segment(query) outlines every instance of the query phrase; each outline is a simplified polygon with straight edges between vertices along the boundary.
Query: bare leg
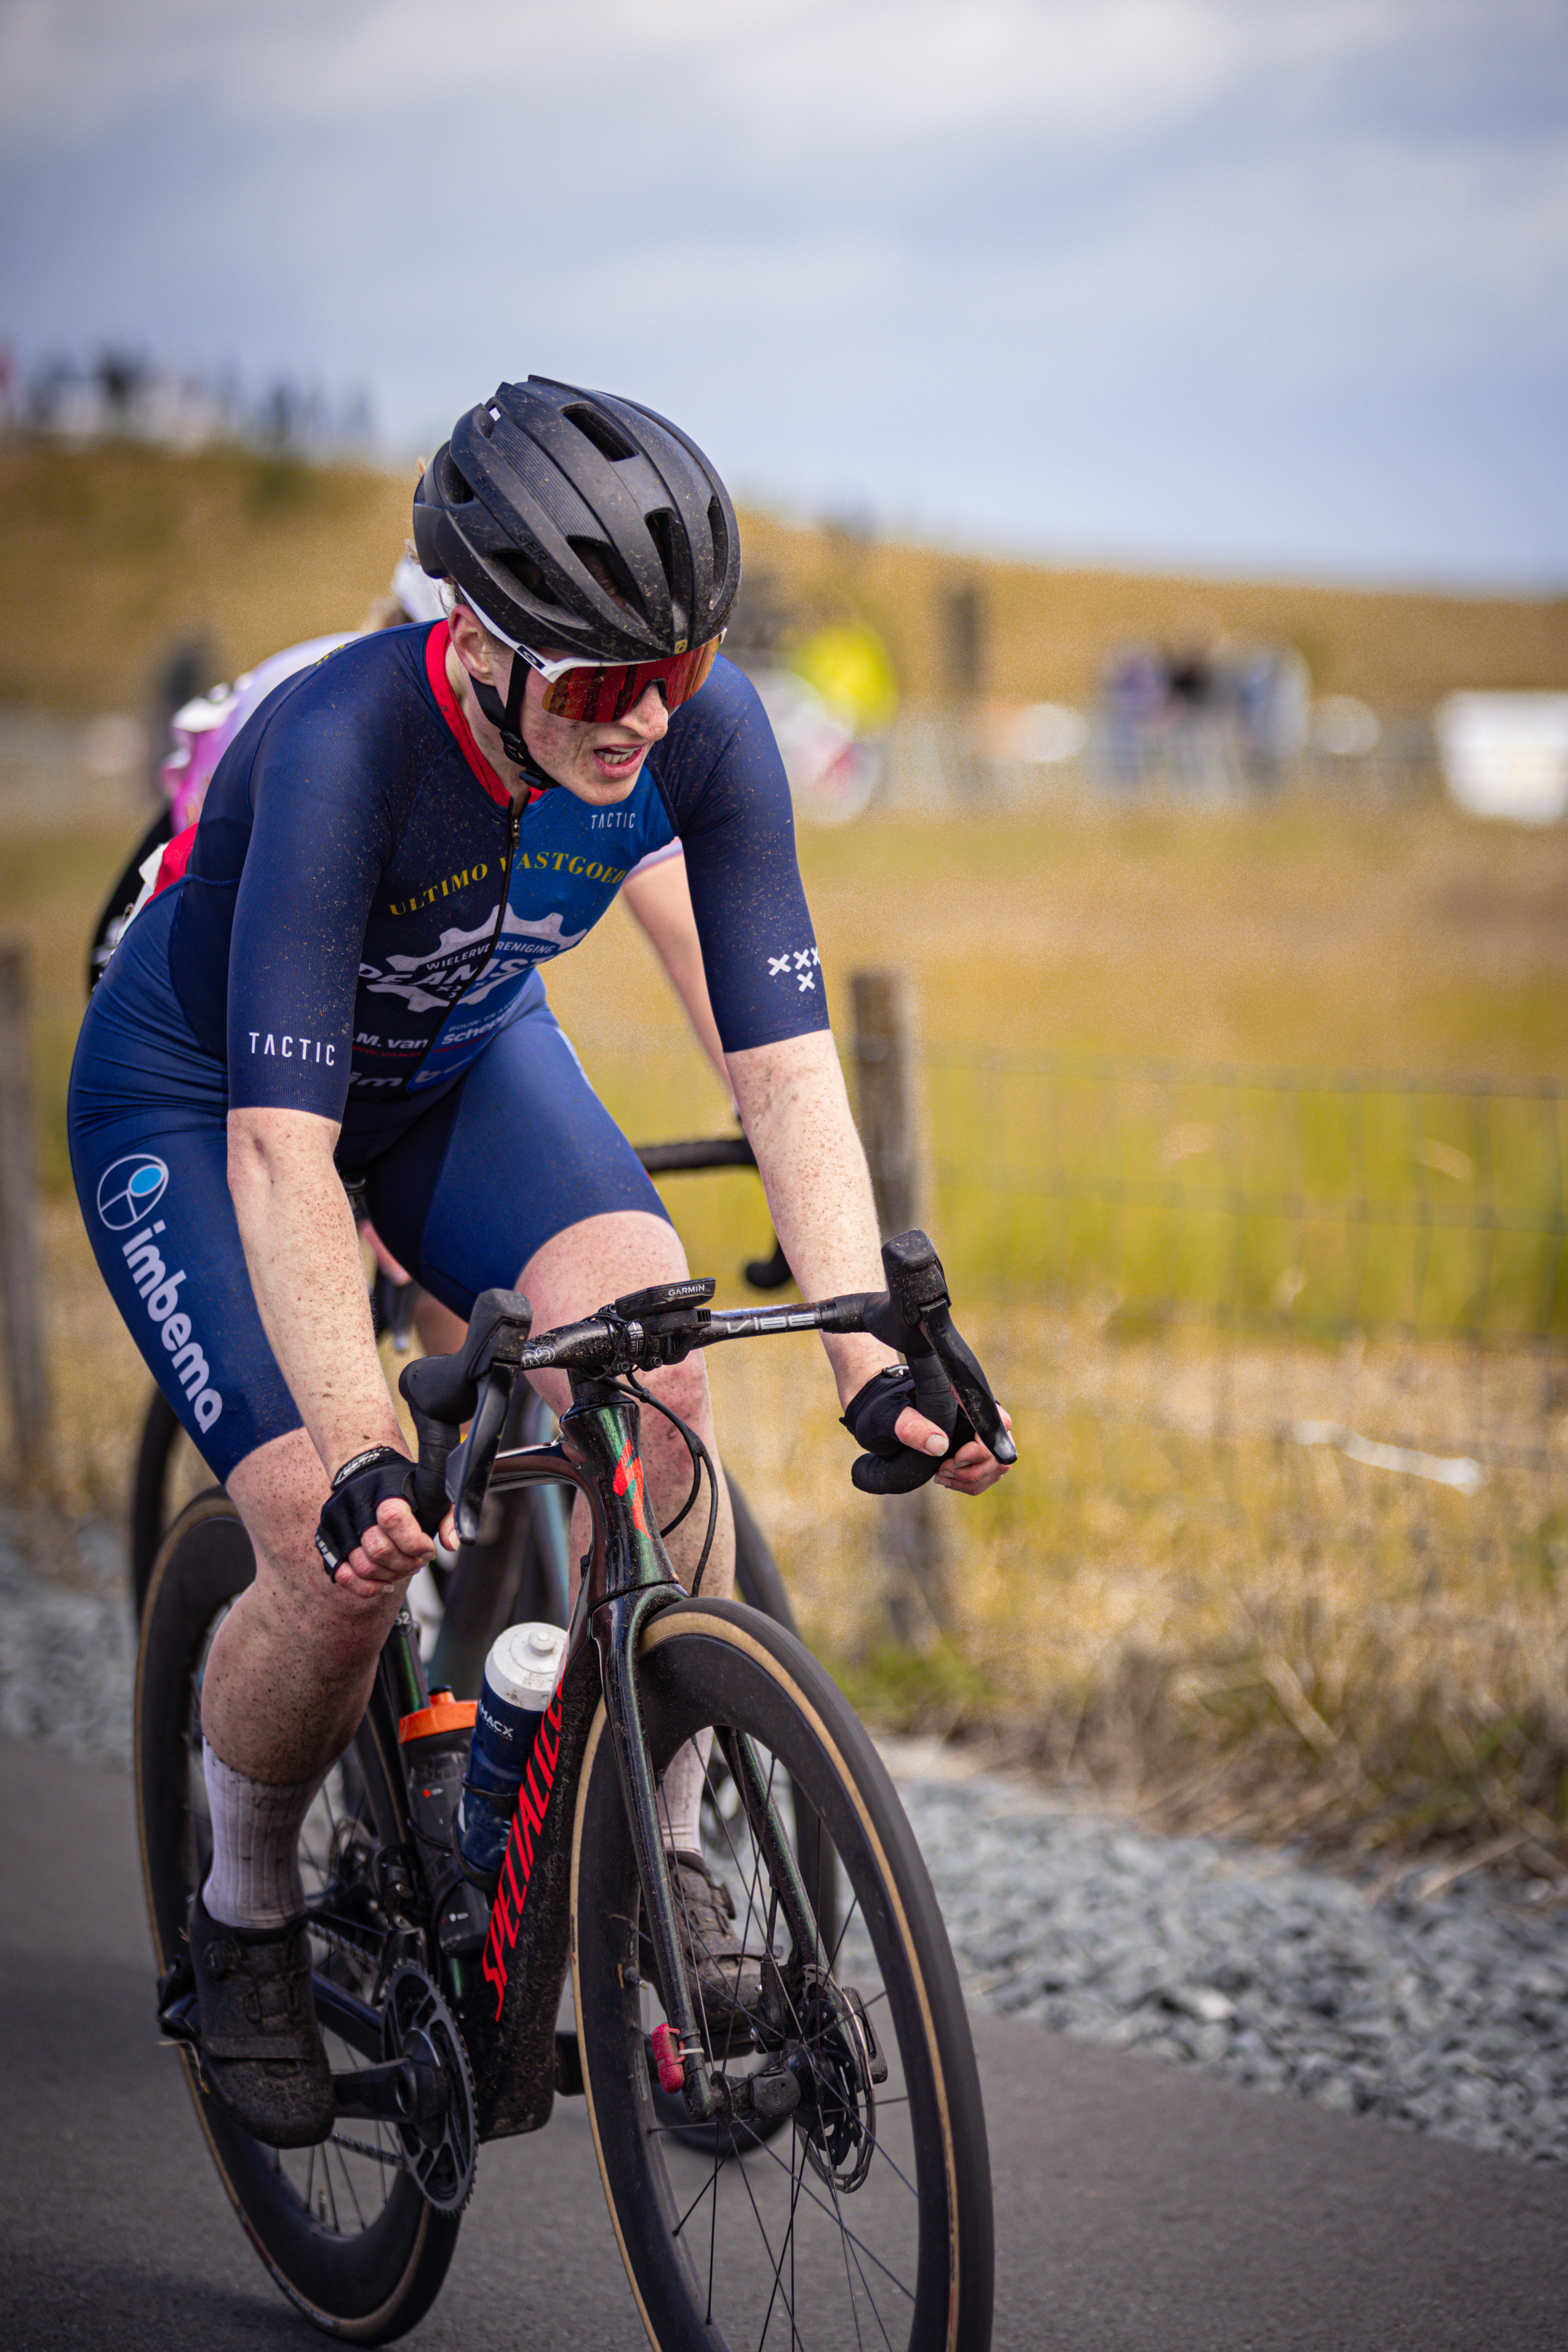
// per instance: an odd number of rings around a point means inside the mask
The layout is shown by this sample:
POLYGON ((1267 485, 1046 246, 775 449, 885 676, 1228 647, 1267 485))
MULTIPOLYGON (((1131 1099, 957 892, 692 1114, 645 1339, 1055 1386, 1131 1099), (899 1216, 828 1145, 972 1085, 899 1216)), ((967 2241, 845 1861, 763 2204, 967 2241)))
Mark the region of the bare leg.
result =
POLYGON ((235 1604, 215 1639, 203 1684, 204 1734, 226 1764, 249 1780, 276 1784, 301 1783, 331 1765, 351 1741, 368 1701, 379 1654, 404 1596, 401 1584, 370 1599, 359 1599, 327 1580, 312 1536, 330 1485, 310 1440, 301 1429, 260 1447, 232 1472, 227 1489, 250 1535, 257 1556, 257 1579, 235 1604))
MULTIPOLYGON (((551 1328, 590 1313, 616 1297, 653 1284, 687 1279, 688 1268, 679 1240, 666 1221, 641 1212, 621 1212, 590 1218, 560 1233, 540 1249, 522 1270, 517 1284, 533 1307, 535 1330, 551 1328)), ((719 1510, 713 1547, 701 1578, 703 1594, 723 1598, 732 1591, 734 1569, 733 1521, 714 1435, 705 1367, 699 1352, 681 1364, 643 1376, 645 1385, 692 1425, 710 1451, 717 1473, 719 1510)), ((641 1437, 649 1495, 659 1523, 671 1519, 684 1501, 692 1477, 690 1457, 679 1433, 659 1414, 644 1410, 641 1437)), ((707 1530, 707 1496, 667 1540, 673 1567, 689 1589, 707 1530)), ((587 1507, 579 1500, 572 1521, 572 1594, 574 1599, 580 1559, 590 1540, 587 1507)), ((570 1406, 570 1384, 563 1373, 539 1374, 534 1383, 558 1415, 570 1406)))

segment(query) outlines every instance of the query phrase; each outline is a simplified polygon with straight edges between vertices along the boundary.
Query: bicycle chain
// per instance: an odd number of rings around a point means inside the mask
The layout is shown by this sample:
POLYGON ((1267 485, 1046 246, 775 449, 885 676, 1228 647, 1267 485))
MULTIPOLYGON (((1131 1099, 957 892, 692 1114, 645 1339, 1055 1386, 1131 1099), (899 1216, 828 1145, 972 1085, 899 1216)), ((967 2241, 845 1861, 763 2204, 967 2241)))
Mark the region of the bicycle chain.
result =
POLYGON ((344 2134, 334 2131, 331 2136, 331 2144, 372 2158, 384 2165, 405 2171, 409 2169, 406 2158, 400 2152, 375 2147, 344 2134))

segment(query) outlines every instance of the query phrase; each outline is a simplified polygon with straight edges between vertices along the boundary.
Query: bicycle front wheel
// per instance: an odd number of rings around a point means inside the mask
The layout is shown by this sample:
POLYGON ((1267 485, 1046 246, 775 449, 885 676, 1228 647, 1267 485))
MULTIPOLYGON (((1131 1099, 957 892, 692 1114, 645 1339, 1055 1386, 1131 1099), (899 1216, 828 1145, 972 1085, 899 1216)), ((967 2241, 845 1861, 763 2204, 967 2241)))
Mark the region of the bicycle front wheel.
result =
POLYGON ((748 2049, 711 2042, 710 2053, 733 2082, 766 2077, 752 2122, 744 2093, 735 2119, 699 2147, 670 2123, 655 2084, 649 2037, 664 2013, 638 1970, 640 1890, 611 1739, 602 1707, 591 1733, 578 1798, 571 1886, 574 1989, 588 2109, 612 2222, 650 2343, 663 2352, 775 2342, 900 2347, 910 2352, 985 2352, 991 2327, 993 2248, 989 2160, 973 2046, 955 1969, 929 1878, 889 1780, 866 1734, 833 1683, 788 1633, 742 1606, 693 1600, 662 1611, 645 1633, 637 1678, 655 1769, 701 1728, 743 1738, 756 1764, 756 1789, 796 1795, 772 1813, 788 1843, 802 1794, 819 1830, 820 1858, 795 1857, 807 1896, 830 1864, 838 1897, 832 1939, 790 1927, 800 1909, 747 1811, 707 1860, 731 1890, 738 1935, 760 1964, 764 1990, 748 2049), (784 2074, 800 2087, 786 2135, 770 2136, 784 2074))
MULTIPOLYGON (((380 2123, 353 2123, 314 2147, 279 2152, 248 2137, 207 2096, 192 2057, 181 2052, 196 2116, 225 2189, 262 2261, 300 2313, 328 2333, 359 2343, 386 2343, 422 2318, 441 2284, 454 2251, 460 2217, 434 2210, 401 2162, 396 2137, 380 2123)), ((206 1658, 219 1623, 254 1576, 254 1555, 243 1524, 221 1489, 195 1499, 177 1520, 160 1553, 143 1607, 135 1704, 137 1803, 143 1873, 159 1972, 168 1969, 184 1948, 188 1899, 211 1863, 211 1840, 202 1763, 201 1691, 206 1658)), ((311 1929, 316 1978, 340 1985, 367 2004, 374 1999, 379 1932, 373 1864, 377 1847, 399 1836, 393 1772, 372 1714, 330 1776, 301 1830, 300 1861, 308 1906, 364 1930, 358 1943, 311 1929)), ((321 2018, 334 2072, 376 2062, 380 2048, 351 2048, 321 2018)))

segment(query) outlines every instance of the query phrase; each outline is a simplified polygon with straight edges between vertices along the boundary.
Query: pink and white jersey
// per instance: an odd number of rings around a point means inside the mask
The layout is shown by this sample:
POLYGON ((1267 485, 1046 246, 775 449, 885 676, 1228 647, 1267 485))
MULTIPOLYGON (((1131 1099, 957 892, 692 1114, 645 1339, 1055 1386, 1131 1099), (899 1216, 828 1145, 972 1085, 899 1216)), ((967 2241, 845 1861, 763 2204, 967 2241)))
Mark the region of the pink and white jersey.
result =
POLYGON ((197 820, 213 774, 223 756, 252 712, 279 683, 358 635, 358 632, 324 635, 287 648, 268 657, 230 686, 195 698, 181 709, 170 723, 174 746, 160 764, 160 780, 170 803, 174 835, 178 835, 197 820))

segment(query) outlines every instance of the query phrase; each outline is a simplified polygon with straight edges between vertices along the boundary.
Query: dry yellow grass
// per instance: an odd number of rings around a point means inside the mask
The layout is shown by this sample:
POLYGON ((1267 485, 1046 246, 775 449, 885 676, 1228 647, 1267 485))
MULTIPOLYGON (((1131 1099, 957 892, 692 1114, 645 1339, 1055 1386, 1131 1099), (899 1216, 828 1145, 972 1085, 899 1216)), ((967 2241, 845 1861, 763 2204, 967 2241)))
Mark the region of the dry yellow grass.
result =
MULTIPOLYGON (((950 1545, 950 1618, 911 1670, 878 1655, 881 1578, 876 1509, 847 1486, 847 1450, 812 1341, 733 1350, 712 1360, 727 1448, 772 1533, 809 1626, 860 1688, 909 1720, 1001 1722, 1048 1762, 1130 1778, 1168 1805, 1387 1836, 1515 1837, 1523 1854, 1562 1846, 1564 1806, 1563 1406, 1534 1464, 1502 1458, 1542 1444, 1539 1356, 1489 1358, 1487 1482, 1470 1497, 1288 1443, 1281 1422, 1321 1418, 1455 1451, 1476 1427, 1472 1362, 1448 1346, 1415 1351, 1370 1341, 1358 1361, 1289 1341, 1250 1340, 1220 1356, 1208 1336, 1179 1321, 1152 1338, 1119 1328, 1089 1297, 966 1311, 1019 1423, 1025 1460, 997 1495, 973 1508, 939 1504, 950 1545)), ((842 1010, 853 965, 887 960, 913 969, 928 1038, 1176 1061, 1457 1068, 1565 1076, 1563 900, 1568 840, 1476 826, 1438 807, 1403 816, 1297 803, 1225 815, 1066 807, 948 824, 884 821, 802 843, 833 1001, 842 1010)), ((133 827, 122 800, 85 822, 80 793, 60 794, 61 822, 9 828, 0 866, 0 929, 31 943, 62 1500, 71 1510, 119 1511, 145 1375, 105 1300, 67 1192, 61 1116, 86 932, 133 827)), ((618 914, 552 975, 552 995, 609 1101, 639 1138, 721 1126, 727 1112, 630 924, 618 914)), ((750 1178, 673 1180, 668 1194, 694 1262, 734 1298, 739 1262, 766 1244, 765 1210, 750 1178)))
MULTIPOLYGON (((407 530, 411 480, 356 467, 321 467, 224 448, 183 456, 124 442, 81 448, 14 441, 0 446, 0 491, 8 522, 0 554, 0 593, 14 622, 0 656, 0 701, 79 713, 85 693, 101 708, 140 708, 153 665, 177 636, 212 639, 219 671, 231 676, 289 641, 353 625, 384 587, 407 530)), ((924 705, 943 698, 942 614, 953 588, 978 583, 988 620, 984 691, 1000 698, 1089 699, 1108 649, 1131 637, 1188 644, 1219 635, 1299 646, 1321 691, 1354 692, 1385 710, 1422 710, 1454 688, 1562 688, 1568 683, 1568 600, 1468 597, 1038 565, 847 536, 749 512, 742 520, 749 573, 805 616, 861 611, 886 635, 906 698, 924 705)))

